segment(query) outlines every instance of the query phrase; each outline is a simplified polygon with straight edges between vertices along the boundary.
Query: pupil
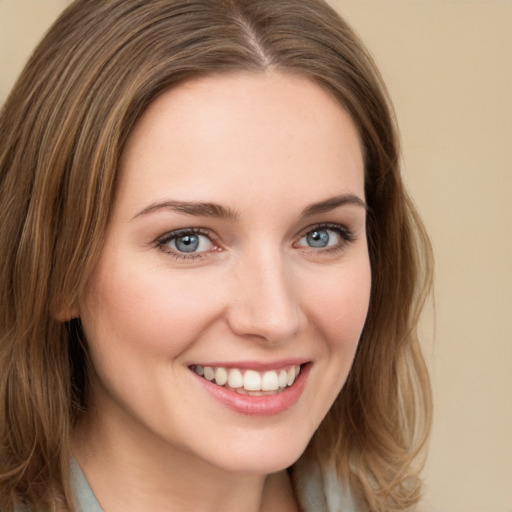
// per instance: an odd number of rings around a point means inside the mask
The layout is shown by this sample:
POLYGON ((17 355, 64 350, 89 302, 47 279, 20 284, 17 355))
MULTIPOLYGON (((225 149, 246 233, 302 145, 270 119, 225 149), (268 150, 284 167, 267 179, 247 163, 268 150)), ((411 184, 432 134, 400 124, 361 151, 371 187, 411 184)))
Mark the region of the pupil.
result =
POLYGON ((184 235, 176 239, 176 247, 179 251, 184 252, 192 252, 198 249, 199 243, 199 238, 195 235, 184 235))
POLYGON ((307 235, 307 239, 308 243, 311 247, 321 248, 327 246, 329 242, 329 233, 325 230, 320 231, 314 231, 307 235))

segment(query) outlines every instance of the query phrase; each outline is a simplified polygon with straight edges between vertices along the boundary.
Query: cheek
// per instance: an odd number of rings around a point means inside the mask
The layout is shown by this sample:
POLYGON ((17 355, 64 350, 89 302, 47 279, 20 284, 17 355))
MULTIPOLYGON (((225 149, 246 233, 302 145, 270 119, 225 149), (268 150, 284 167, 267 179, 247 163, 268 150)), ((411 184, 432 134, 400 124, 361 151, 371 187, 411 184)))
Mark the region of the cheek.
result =
POLYGON ((330 276, 326 276, 318 286, 314 287, 305 295, 309 297, 308 306, 310 316, 315 319, 314 324, 320 329, 324 339, 328 340, 331 350, 355 351, 366 319, 369 304, 371 284, 371 274, 369 262, 363 259, 356 265, 339 272, 333 272, 330 276))
POLYGON ((121 349, 127 351, 144 353, 145 357, 163 355, 170 358, 178 356, 216 316, 217 304, 215 300, 215 283, 205 283, 203 279, 191 279, 188 275, 178 276, 170 272, 165 268, 148 268, 141 271, 133 272, 133 265, 126 269, 120 264, 107 267, 99 267, 90 284, 84 306, 82 321, 85 333, 92 352, 100 351, 105 355, 121 349))

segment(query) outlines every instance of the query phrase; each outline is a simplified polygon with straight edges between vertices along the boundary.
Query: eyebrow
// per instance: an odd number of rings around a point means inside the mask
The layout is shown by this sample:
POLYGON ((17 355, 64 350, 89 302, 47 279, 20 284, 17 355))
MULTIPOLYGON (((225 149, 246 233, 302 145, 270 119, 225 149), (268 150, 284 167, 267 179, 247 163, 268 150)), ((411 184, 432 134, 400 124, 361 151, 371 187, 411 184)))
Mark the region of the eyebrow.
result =
POLYGON ((303 210, 301 215, 303 218, 325 213, 342 206, 349 205, 353 205, 361 207, 367 212, 368 207, 364 200, 358 196, 353 194, 344 194, 337 196, 309 205, 303 210))
MULTIPOLYGON (((182 214, 194 216, 200 216, 232 220, 236 220, 238 216, 237 212, 219 204, 208 202, 192 202, 173 200, 167 200, 150 204, 134 216, 132 220, 137 218, 157 211, 169 209, 182 214)), ((353 205, 368 209, 364 200, 353 194, 343 194, 307 206, 301 213, 301 218, 309 217, 331 211, 339 207, 347 205, 353 205)))
POLYGON ((236 212, 219 204, 208 202, 189 202, 173 200, 167 200, 165 201, 152 203, 135 215, 132 219, 133 220, 141 216, 149 214, 156 211, 169 209, 186 215, 209 217, 233 220, 237 218, 236 212))

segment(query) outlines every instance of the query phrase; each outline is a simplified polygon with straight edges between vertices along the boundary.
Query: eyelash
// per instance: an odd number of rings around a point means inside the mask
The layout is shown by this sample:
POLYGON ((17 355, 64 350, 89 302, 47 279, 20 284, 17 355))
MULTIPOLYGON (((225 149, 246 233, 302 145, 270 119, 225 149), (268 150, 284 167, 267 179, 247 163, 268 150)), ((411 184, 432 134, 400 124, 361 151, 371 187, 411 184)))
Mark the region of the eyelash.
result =
MULTIPOLYGON (((199 228, 184 228, 168 233, 156 241, 156 247, 170 256, 178 260, 186 260, 190 261, 195 260, 202 259, 209 256, 213 252, 219 252, 220 249, 210 231, 199 228), (206 251, 185 253, 166 247, 172 241, 188 235, 201 235, 207 237, 216 249, 212 251, 206 251)), ((317 248, 297 245, 298 242, 293 243, 294 247, 302 247, 310 250, 315 253, 331 254, 335 254, 345 250, 348 245, 356 240, 355 234, 342 225, 326 223, 312 226, 303 231, 298 238, 299 241, 310 233, 317 231, 329 230, 337 233, 342 241, 338 244, 324 248, 317 248)))

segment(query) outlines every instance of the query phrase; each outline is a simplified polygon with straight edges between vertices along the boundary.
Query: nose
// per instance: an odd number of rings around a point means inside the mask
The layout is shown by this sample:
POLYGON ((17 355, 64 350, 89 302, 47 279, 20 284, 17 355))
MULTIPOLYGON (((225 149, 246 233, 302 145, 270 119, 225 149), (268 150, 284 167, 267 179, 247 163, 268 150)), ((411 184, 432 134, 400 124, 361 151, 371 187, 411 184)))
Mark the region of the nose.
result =
POLYGON ((263 252, 238 265, 232 276, 232 283, 230 303, 227 316, 231 330, 240 336, 257 338, 272 343, 280 343, 293 338, 305 327, 306 318, 301 307, 300 293, 296 282, 289 267, 282 256, 276 252, 263 252))

